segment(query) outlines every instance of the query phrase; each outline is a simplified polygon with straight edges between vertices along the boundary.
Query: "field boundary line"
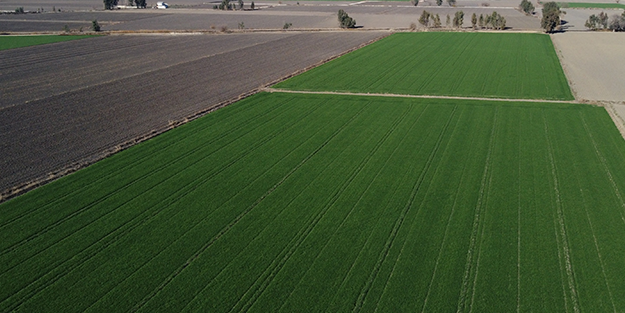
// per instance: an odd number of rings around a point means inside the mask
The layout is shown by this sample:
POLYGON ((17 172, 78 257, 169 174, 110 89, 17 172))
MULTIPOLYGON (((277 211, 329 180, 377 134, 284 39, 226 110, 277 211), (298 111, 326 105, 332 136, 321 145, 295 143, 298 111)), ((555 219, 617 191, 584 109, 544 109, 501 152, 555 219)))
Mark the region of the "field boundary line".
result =
MULTIPOLYGON (((347 189, 356 178, 363 170, 380 148, 395 131, 400 124, 404 121, 407 116, 409 111, 414 107, 409 106, 399 117, 395 118, 392 126, 378 141, 374 147, 358 166, 357 171, 352 174, 349 185, 342 189, 343 191, 347 189)), ((369 190, 384 168, 382 166, 373 178, 369 183, 366 188, 360 195, 357 201, 352 206, 352 207, 339 226, 334 231, 330 238, 332 238, 345 223, 351 215, 356 207, 361 201, 365 194, 369 190)), ((284 301, 280 309, 284 306, 291 297, 296 287, 299 286, 314 264, 330 242, 330 240, 328 239, 311 264, 311 266, 307 269, 293 289, 292 288, 288 296, 284 301)), ((386 159, 385 164, 387 164, 392 155, 386 159)), ((337 195, 337 200, 341 196, 337 195)), ((335 206, 333 202, 331 206, 335 206)))
POLYGON ((0 191, 0 204, 8 200, 18 196, 89 166, 103 159, 143 142, 155 137, 165 132, 173 129, 204 116, 217 110, 232 104, 263 91, 269 87, 314 68, 324 64, 349 53, 362 48, 391 35, 393 32, 380 32, 378 37, 357 45, 344 51, 286 75, 233 97, 211 105, 181 118, 172 121, 167 125, 156 128, 142 135, 123 141, 112 146, 93 153, 50 172, 44 173, 28 181, 0 191))
POLYGON ((149 294, 132 308, 131 311, 135 312, 139 310, 150 300, 155 296, 163 289, 188 266, 201 255, 204 251, 225 234, 237 223, 274 191, 295 172, 322 149, 326 146, 329 141, 334 138, 349 124, 355 119, 364 111, 364 107, 362 109, 340 128, 332 134, 330 138, 319 147, 313 151, 271 188, 238 216, 230 223, 223 228, 209 241, 174 272, 169 275, 166 279, 149 294))
MULTIPOLYGON (((358 260, 360 259, 363 252, 371 240, 373 234, 375 229, 377 229, 381 219, 378 219, 375 224, 368 236, 366 241, 365 241, 354 261, 340 283, 338 289, 339 291, 344 287, 348 277, 351 277, 354 267, 358 260)), ((418 118, 413 120, 412 124, 410 126, 391 154, 391 155, 385 162, 383 167, 386 167, 388 163, 393 157, 399 149, 401 146, 402 148, 404 142, 416 124, 419 119, 418 118)), ((390 195, 390 200, 395 195, 400 184, 396 184, 394 189, 387 194, 390 195)), ((339 293, 337 291, 330 302, 330 306, 334 304, 339 293)), ((383 214, 387 214, 390 205, 385 205, 384 208, 383 214)), ((407 171, 405 171, 403 175, 397 181, 402 181, 406 175, 407 171)), ((419 118, 422 114, 425 110, 419 113, 419 118)))
MULTIPOLYGON (((87 261, 94 257, 138 227, 147 223, 172 205, 180 200, 197 188, 192 186, 194 184, 202 184, 213 177, 219 174, 244 157, 251 151, 256 149, 279 135, 277 131, 261 141, 257 142, 253 147, 240 153, 240 155, 233 158, 224 167, 212 172, 206 173, 194 179, 191 183, 179 188, 173 193, 150 208, 137 215, 115 229, 90 245, 80 252, 87 256, 82 262, 79 260, 73 262, 81 262, 68 272, 62 273, 56 273, 60 267, 75 259, 76 255, 73 257, 55 265, 46 273, 37 278, 21 289, 17 294, 28 293, 23 297, 28 298, 45 288, 53 284, 59 279, 66 276, 82 265, 87 261), (94 252, 88 250, 105 239, 115 235, 111 241, 100 243, 102 247, 94 252), (45 276, 51 276, 55 279, 46 282, 37 283, 45 276), (37 284, 32 292, 28 292, 23 290, 37 284)), ((289 129, 298 123, 297 122, 286 125, 282 128, 289 129)), ((72 233, 56 242, 55 245, 65 240, 74 233, 72 233)), ((51 247, 47 247, 28 258, 29 259, 51 247)), ((317 109, 305 113, 303 116, 308 116, 317 109)), ((200 162, 202 160, 196 160, 193 164, 200 162)), ((176 213, 171 217, 175 216, 182 211, 176 213)), ((125 202, 131 202, 134 198, 125 202)), ((173 176, 165 180, 170 180, 173 176)), ((84 225, 81 229, 88 226, 84 225)), ((149 189, 155 188, 155 185, 149 189)), ((122 203, 118 208, 124 205, 122 203)), ((107 215, 114 211, 110 211, 107 215)))
POLYGON ((478 198, 478 201, 476 205, 474 217, 467 255, 467 259, 465 265, 465 269, 458 301, 457 312, 461 312, 465 311, 467 294, 469 286, 469 281, 473 266, 473 256, 480 227, 480 219, 482 206, 484 195, 484 189, 489 187, 485 186, 491 182, 489 178, 491 174, 490 168, 491 158, 493 148, 496 134, 496 129, 498 113, 496 109, 493 119, 493 125, 490 132, 490 139, 484 167, 484 171, 482 176, 478 198))
MULTIPOLYGON (((429 281, 426 297, 425 297, 421 311, 422 313, 426 312, 427 305, 433 284, 436 277, 437 271, 438 266, 443 252, 443 248, 446 242, 452 218, 455 212, 457 205, 460 192, 460 187, 465 179, 468 161, 466 161, 463 166, 461 177, 458 183, 454 197, 454 201, 452 205, 451 211, 446 224, 445 231, 442 242, 439 248, 439 250, 430 282, 429 281)), ((476 140, 472 137, 471 144, 476 140)), ((476 134, 473 131, 472 134, 476 134)), ((460 119, 462 115, 458 118, 460 119)))
MULTIPOLYGON (((575 283, 574 273, 572 267, 568 237, 566 233, 566 230, 559 189, 556 164, 554 158, 554 153, 553 148, 549 134, 549 127, 543 111, 541 115, 543 120, 545 137, 547 144, 548 155, 551 167, 551 173, 554 185, 555 201, 557 217, 557 223, 559 227, 562 249, 564 255, 565 269, 570 292, 572 296, 570 296, 573 306, 574 313, 579 313, 580 311, 575 283)), ((566 296, 565 298, 565 304, 566 302, 566 296)))
MULTIPOLYGON (((387 292, 389 284, 394 275, 401 258, 406 247, 406 244, 413 233, 418 216, 426 200, 430 190, 432 187, 432 182, 439 171, 441 163, 438 163, 435 168, 431 178, 428 182, 425 190, 425 194, 421 199, 414 218, 409 225, 407 223, 408 232, 401 246, 401 248, 393 264, 393 266, 385 283, 380 299, 381 300, 387 292)), ((409 200, 411 208, 414 203, 416 197, 420 190, 423 180, 432 167, 433 158, 440 151, 441 145, 452 121, 456 115, 458 108, 456 104, 444 128, 442 129, 434 149, 431 155, 432 161, 429 160, 427 170, 424 171, 420 177, 422 180, 419 184, 418 188, 414 190, 414 192, 409 200)), ((455 132, 458 127, 460 117, 455 122, 448 139, 445 143, 444 149, 441 153, 441 159, 446 153, 455 132)), ((378 312, 380 301, 378 301, 374 312, 378 312)))
POLYGON ((584 103, 574 100, 555 100, 533 99, 520 99, 498 98, 474 97, 452 96, 422 95, 396 94, 390 93, 369 93, 349 92, 327 91, 316 91, 294 90, 282 89, 265 87, 260 90, 271 93, 284 93, 305 94, 328 95, 364 96, 377 97, 390 97, 409 98, 432 99, 471 100, 490 101, 499 102, 518 102, 541 103, 575 104, 584 103))

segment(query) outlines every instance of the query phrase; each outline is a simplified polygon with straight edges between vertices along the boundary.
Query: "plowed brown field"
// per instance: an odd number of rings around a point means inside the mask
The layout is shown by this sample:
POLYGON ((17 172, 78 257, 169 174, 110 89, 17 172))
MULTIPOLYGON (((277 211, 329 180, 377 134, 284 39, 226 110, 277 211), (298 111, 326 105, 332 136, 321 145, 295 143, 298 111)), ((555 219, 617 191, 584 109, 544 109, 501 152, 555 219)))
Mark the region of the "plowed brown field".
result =
POLYGON ((4 51, 0 52, 0 146, 0 192, 35 181, 45 180, 52 173, 58 173, 96 160, 115 150, 118 146, 130 143, 139 138, 164 131, 173 123, 237 97, 254 89, 386 34, 375 32, 331 32, 327 33, 294 33, 178 36, 140 36, 104 37, 4 51))

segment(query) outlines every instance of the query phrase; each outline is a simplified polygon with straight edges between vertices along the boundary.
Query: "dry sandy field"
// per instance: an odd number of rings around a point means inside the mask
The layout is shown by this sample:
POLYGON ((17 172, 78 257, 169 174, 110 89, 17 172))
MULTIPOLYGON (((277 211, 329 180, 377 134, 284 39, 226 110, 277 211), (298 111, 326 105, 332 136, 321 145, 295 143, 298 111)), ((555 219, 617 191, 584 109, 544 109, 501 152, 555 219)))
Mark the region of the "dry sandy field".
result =
MULTIPOLYGON (((508 27, 518 30, 536 30, 540 28, 538 18, 526 16, 514 8, 518 5, 513 0, 459 1, 457 7, 453 8, 445 4, 439 7, 435 5, 435 0, 427 0, 414 7, 408 2, 298 2, 260 1, 255 3, 257 10, 231 11, 226 12, 212 9, 215 1, 183 0, 175 2, 176 8, 165 10, 119 10, 104 12, 101 8, 89 10, 89 2, 93 8, 97 3, 88 1, 77 7, 61 8, 62 12, 51 13, 52 1, 43 5, 40 1, 32 1, 34 5, 28 0, 22 5, 27 9, 35 9, 41 7, 47 10, 44 14, 0 15, 0 31, 9 32, 46 31, 59 32, 67 25, 71 30, 89 29, 92 20, 97 19, 105 30, 204 30, 219 29, 224 26, 230 29, 237 29, 242 22, 246 29, 281 29, 285 23, 292 23, 292 29, 303 29, 338 28, 336 13, 341 8, 356 19, 358 27, 365 29, 389 29, 408 28, 412 22, 419 25, 418 19, 423 10, 440 15, 444 25, 446 15, 452 16, 461 9, 465 14, 464 27, 470 26, 470 14, 491 14, 494 10, 506 18, 508 27)), ((0 9, 12 9, 18 3, 0 2, 0 9)), ((246 1, 248 10, 251 1, 246 1)))
POLYGON ((49 173, 59 173, 99 159, 125 145, 132 144, 136 139, 162 132, 177 122, 230 100, 276 80, 388 34, 384 32, 342 32, 302 33, 290 32, 286 33, 270 33, 207 35, 110 36, 0 51, 0 148, 0 193, 29 182, 45 179, 49 173))
POLYGON ((578 99, 585 100, 625 101, 625 82, 622 77, 625 72, 625 33, 597 32, 567 32, 553 35, 552 40, 560 56, 562 65, 578 99))

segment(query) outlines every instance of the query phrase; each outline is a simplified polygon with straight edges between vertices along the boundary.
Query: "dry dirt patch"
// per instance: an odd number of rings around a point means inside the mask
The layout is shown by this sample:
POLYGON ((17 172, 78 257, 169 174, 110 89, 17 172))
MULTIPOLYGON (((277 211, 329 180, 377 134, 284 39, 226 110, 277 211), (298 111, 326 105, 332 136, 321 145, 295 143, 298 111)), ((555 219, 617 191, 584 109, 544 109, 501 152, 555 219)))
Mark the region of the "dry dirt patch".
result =
POLYGON ((560 56, 561 62, 578 100, 605 101, 625 101, 625 82, 623 78, 625 71, 625 62, 622 61, 625 54, 625 33, 590 32, 580 33, 572 33, 553 34, 552 39, 560 56))

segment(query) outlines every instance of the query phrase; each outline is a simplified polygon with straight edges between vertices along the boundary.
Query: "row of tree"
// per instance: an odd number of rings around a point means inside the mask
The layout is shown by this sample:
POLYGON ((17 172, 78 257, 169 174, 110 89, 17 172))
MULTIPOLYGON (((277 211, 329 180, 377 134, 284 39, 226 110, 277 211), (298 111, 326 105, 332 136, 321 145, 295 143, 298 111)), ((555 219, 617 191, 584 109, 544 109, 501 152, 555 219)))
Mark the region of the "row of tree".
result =
POLYGON ((584 25, 591 30, 602 30, 621 31, 625 31, 625 12, 621 15, 616 14, 609 18, 607 14, 602 12, 597 15, 591 15, 584 25))
MULTIPOLYGON (((482 13, 478 18, 474 12, 471 19, 473 29, 481 29, 485 28, 490 29, 496 29, 501 30, 506 28, 506 22, 505 18, 496 12, 484 16, 482 13)), ((430 27, 430 20, 432 20, 432 28, 441 28, 441 22, 439 14, 433 14, 424 10, 419 19, 419 23, 425 27, 430 27)), ((464 20, 464 11, 457 11, 454 15, 452 27, 458 28, 462 27, 464 20)), ((449 27, 451 19, 449 15, 447 15, 446 26, 449 27)))

